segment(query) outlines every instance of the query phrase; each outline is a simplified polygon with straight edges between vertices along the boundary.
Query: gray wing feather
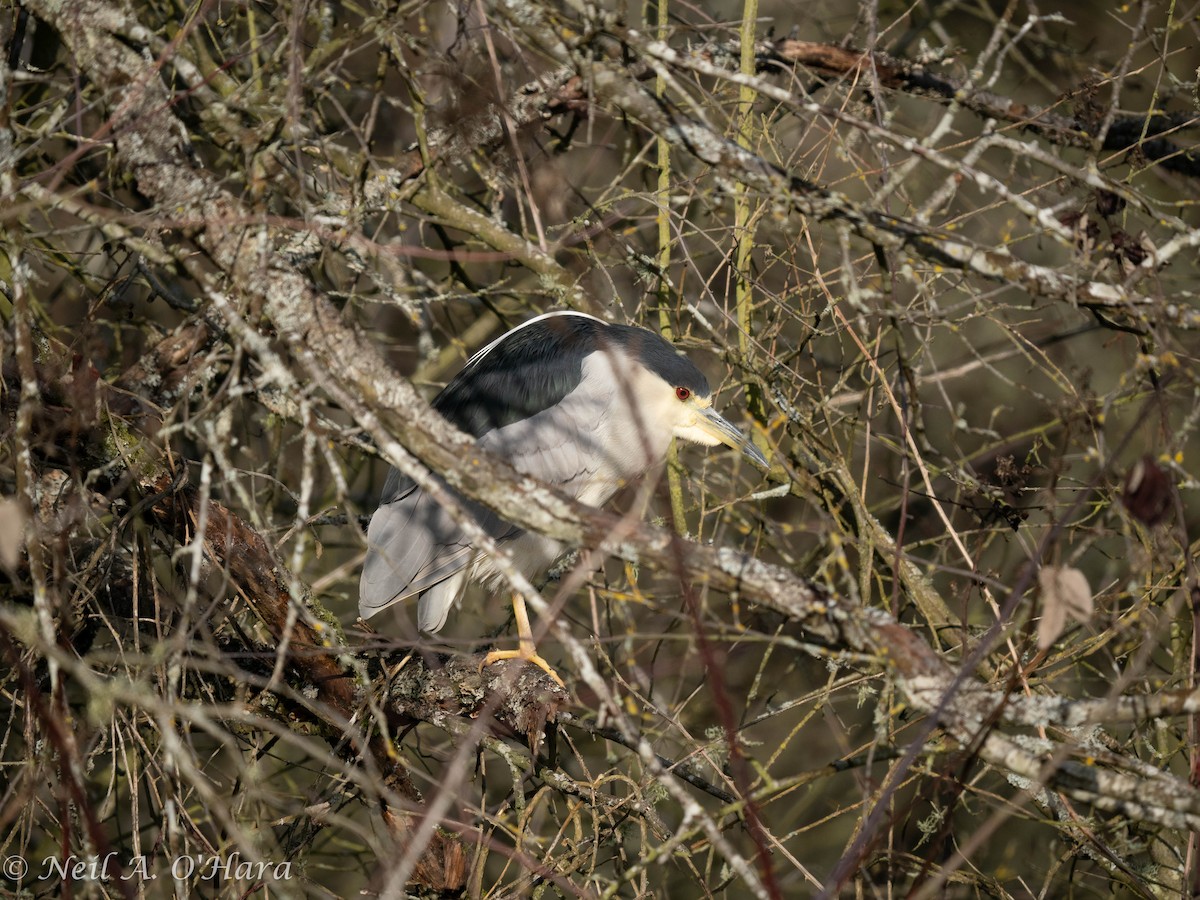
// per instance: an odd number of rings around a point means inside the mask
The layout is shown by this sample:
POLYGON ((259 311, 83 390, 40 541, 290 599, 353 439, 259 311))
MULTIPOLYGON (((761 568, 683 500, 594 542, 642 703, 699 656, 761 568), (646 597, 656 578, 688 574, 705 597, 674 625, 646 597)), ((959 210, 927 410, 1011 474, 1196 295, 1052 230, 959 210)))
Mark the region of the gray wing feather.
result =
POLYGON ((606 433, 611 397, 597 392, 585 383, 569 394, 558 404, 531 417, 488 433, 480 441, 481 446, 511 463, 517 470, 554 486, 570 496, 580 497, 595 480, 618 468, 601 438, 606 433))
MULTIPOLYGON (((430 589, 464 569, 471 561, 472 549, 461 529, 448 512, 414 485, 393 502, 381 504, 372 517, 367 534, 368 550, 360 581, 360 616, 368 618, 396 602, 430 589)), ((496 540, 507 540, 518 531, 478 504, 464 502, 465 507, 483 529, 496 540)))
MULTIPOLYGON (((417 614, 425 631, 439 630, 461 586, 461 579, 450 580, 473 562, 472 547, 451 516, 411 481, 392 470, 385 485, 381 504, 373 516, 368 531, 368 549, 360 583, 360 613, 365 619, 398 601, 423 592, 417 614)), ((479 438, 480 446, 508 460, 517 470, 559 487, 564 493, 600 504, 615 490, 616 481, 605 477, 608 472, 621 468, 605 457, 603 446, 592 437, 603 434, 611 398, 581 385, 556 404, 527 418, 490 431, 479 438), (602 486, 596 491, 597 475, 602 486)), ((459 498, 485 532, 499 542, 511 541, 525 533, 478 504, 459 498)), ((532 575, 534 569, 551 564, 560 546, 549 539, 541 544, 535 559, 517 561, 518 567, 532 575)))
POLYGON ((381 505, 372 516, 367 535, 368 551, 360 580, 360 614, 366 619, 396 602, 422 590, 455 573, 466 565, 468 549, 459 538, 460 531, 446 513, 425 494, 415 488, 395 501, 381 505))

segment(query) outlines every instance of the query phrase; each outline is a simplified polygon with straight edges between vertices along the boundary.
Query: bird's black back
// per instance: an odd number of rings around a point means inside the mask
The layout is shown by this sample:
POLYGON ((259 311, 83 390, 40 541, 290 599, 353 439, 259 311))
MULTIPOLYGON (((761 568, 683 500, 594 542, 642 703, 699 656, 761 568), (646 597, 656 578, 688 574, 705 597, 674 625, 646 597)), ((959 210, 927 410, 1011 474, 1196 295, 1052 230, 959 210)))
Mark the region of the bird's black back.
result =
POLYGON ((609 324, 583 315, 566 313, 547 316, 516 329, 468 365, 434 399, 432 406, 460 429, 477 438, 491 431, 530 417, 557 404, 580 384, 583 362, 589 354, 609 348, 620 349, 674 386, 683 386, 703 397, 710 392, 703 374, 659 335, 639 327, 609 324))
MULTIPOLYGON (((462 431, 478 439, 493 430, 527 419, 557 404, 578 386, 583 376, 583 362, 590 353, 618 348, 675 387, 685 387, 700 397, 709 395, 709 385, 700 370, 661 336, 644 328, 612 324, 582 314, 562 313, 536 318, 501 337, 496 343, 473 358, 432 401, 433 408, 462 431)), ((380 503, 390 503, 413 489, 413 483, 393 468, 386 480, 380 503)))
POLYGON ((583 360, 601 345, 600 332, 610 326, 585 316, 555 315, 530 323, 511 332, 467 365, 433 400, 432 407, 464 432, 478 438, 493 430, 528 418, 558 403, 578 385, 582 377, 583 360))

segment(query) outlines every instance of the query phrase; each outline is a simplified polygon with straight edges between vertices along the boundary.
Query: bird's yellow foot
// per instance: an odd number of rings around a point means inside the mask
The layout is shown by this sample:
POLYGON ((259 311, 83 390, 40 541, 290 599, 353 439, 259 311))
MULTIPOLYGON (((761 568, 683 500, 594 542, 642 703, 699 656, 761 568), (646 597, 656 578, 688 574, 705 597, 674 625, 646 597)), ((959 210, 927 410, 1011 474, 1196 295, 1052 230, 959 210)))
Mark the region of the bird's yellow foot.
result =
POLYGON ((514 659, 523 660, 540 668, 561 687, 565 687, 564 682, 550 664, 531 647, 522 647, 515 650, 494 650, 488 653, 481 664, 480 669, 499 661, 514 659))

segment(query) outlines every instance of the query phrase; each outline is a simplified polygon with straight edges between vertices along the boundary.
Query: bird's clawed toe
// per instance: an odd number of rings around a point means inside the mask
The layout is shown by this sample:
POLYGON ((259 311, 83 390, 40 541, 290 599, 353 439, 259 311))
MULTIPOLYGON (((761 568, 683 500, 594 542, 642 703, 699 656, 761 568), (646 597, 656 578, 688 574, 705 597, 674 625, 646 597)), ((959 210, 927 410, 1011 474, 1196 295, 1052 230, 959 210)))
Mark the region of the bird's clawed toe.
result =
POLYGON ((541 668, 544 672, 560 686, 565 688, 564 682, 550 664, 531 647, 522 646, 518 649, 512 650, 494 650, 488 653, 481 664, 480 669, 499 661, 514 659, 519 659, 541 668))

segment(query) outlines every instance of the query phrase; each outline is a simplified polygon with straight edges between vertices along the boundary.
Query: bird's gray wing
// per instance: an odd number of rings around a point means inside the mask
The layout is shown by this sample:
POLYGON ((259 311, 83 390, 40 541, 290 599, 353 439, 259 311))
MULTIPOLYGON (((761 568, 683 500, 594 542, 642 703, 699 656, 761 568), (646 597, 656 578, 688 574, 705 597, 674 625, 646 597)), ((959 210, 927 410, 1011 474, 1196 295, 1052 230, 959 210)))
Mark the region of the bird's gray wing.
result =
MULTIPOLYGON (((371 520, 368 532, 368 549, 360 584, 360 614, 366 619, 395 602, 430 589, 459 572, 472 561, 472 547, 455 519, 411 481, 393 471, 387 480, 381 503, 371 520)), ((480 440, 481 447, 509 461, 519 471, 529 474, 589 503, 602 503, 616 486, 596 492, 596 477, 607 470, 606 450, 596 436, 604 433, 608 399, 580 387, 554 406, 531 417, 488 432, 480 440)), ((458 498, 484 531, 500 543, 518 538, 524 532, 477 503, 458 498)), ((532 570, 549 564, 558 553, 558 544, 547 540, 535 559, 517 561, 519 567, 532 570)), ((430 602, 442 612, 455 598, 431 595, 430 602)), ((429 620, 430 610, 419 611, 422 620, 429 620)))
MULTIPOLYGON (((441 392, 432 405, 444 417, 523 470, 578 496, 572 485, 587 474, 572 448, 563 444, 574 429, 595 429, 595 424, 577 416, 565 421, 557 410, 579 386, 590 337, 606 325, 587 316, 560 314, 540 318, 508 334, 475 357, 441 392), (549 414, 550 421, 533 422, 549 414)), ((368 530, 368 549, 360 584, 360 613, 365 619, 399 600, 429 590, 464 569, 472 560, 472 550, 452 518, 406 477, 392 469, 368 530)), ((523 532, 480 506, 465 502, 483 529, 497 541, 512 540, 523 532)), ((438 596, 436 603, 452 602, 438 596)))
POLYGON ((367 535, 368 550, 361 574, 359 611, 362 618, 368 618, 395 603, 430 586, 462 569, 467 563, 467 549, 459 539, 460 529, 424 492, 414 487, 391 502, 382 503, 372 516, 367 535))
POLYGON ((567 494, 593 504, 608 499, 588 496, 597 478, 614 469, 613 450, 605 442, 613 396, 604 385, 597 385, 590 381, 583 381, 558 402, 530 417, 489 432, 480 441, 481 446, 507 461, 521 473, 530 475, 557 488, 567 494))
MULTIPOLYGON (((461 528, 446 510, 408 479, 407 485, 378 507, 371 520, 367 536, 368 549, 360 581, 360 616, 368 618, 396 602, 431 588, 462 570, 472 559, 471 547, 461 528)), ((485 532, 497 540, 506 540, 519 532, 482 506, 459 497, 459 501, 485 532)))

